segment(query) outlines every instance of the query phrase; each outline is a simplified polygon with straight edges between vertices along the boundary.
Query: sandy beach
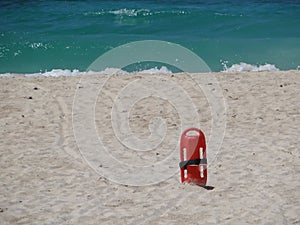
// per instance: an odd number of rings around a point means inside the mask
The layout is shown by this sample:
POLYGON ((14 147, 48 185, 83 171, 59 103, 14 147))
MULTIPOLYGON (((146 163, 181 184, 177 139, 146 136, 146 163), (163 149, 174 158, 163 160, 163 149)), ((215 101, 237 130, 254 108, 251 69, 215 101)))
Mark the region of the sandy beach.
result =
POLYGON ((117 75, 107 78, 107 75, 91 75, 90 83, 83 83, 81 76, 69 77, 28 77, 0 78, 0 130, 1 134, 0 143, 0 224, 300 224, 300 137, 300 71, 270 71, 268 72, 218 73, 209 74, 216 78, 219 89, 215 88, 215 83, 204 82, 201 89, 192 78, 203 74, 169 74, 155 75, 158 89, 169 88, 170 94, 178 104, 171 104, 168 98, 150 94, 137 102, 126 112, 120 107, 129 116, 129 120, 124 122, 121 115, 114 115, 114 101, 129 101, 137 96, 135 89, 125 88, 141 80, 148 82, 154 75, 139 74, 117 75), (221 128, 213 123, 213 115, 226 119, 221 121, 226 131, 221 133, 219 150, 208 148, 208 180, 207 185, 213 187, 211 191, 197 186, 180 183, 179 158, 178 142, 183 128, 181 118, 186 116, 184 126, 193 126, 195 119, 208 138, 221 128), (97 146, 79 133, 85 128, 86 109, 93 116, 96 133, 113 157, 128 167, 128 174, 118 175, 107 172, 112 162, 104 161, 100 166, 99 161, 106 158, 96 150, 97 146), (170 82, 182 88, 193 103, 197 118, 183 115, 186 109, 185 101, 180 92, 171 90, 170 82), (145 143, 145 151, 138 151, 128 148, 126 132, 126 126, 130 126, 133 135, 140 140, 148 136, 147 142, 136 142, 137 148, 145 143), (96 99, 86 98, 87 102, 73 98, 88 90, 95 95, 96 99), (215 98, 224 103, 223 107, 213 106, 208 95, 216 93, 215 98), (135 169, 150 164, 144 175, 131 176, 135 169), (89 145, 95 149, 95 153, 87 153, 80 147, 89 145), (161 130, 165 132, 152 137, 151 130, 161 130), (150 167, 157 162, 162 162, 159 167, 150 167), (121 90, 126 98, 121 97, 121 90), (156 144, 163 137, 163 141, 156 144), (90 88, 89 84, 97 89, 90 88))

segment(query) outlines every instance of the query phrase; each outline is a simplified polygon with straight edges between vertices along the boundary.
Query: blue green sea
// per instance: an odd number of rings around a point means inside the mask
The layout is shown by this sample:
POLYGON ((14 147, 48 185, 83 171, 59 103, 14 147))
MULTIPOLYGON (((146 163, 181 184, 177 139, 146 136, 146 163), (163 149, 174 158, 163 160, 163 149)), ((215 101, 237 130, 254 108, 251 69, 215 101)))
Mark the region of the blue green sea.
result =
POLYGON ((300 0, 264 1, 236 0, 221 1, 211 0, 174 0, 164 1, 146 0, 134 1, 130 0, 114 1, 96 1, 88 0, 76 1, 42 0, 38 1, 2 0, 0 4, 0 73, 20 73, 24 74, 37 73, 43 73, 55 70, 75 71, 85 71, 90 64, 102 54, 116 47, 133 41, 150 40, 160 40, 178 44, 192 51, 202 58, 213 71, 217 72, 231 68, 244 69, 240 67, 256 68, 263 66, 267 69, 276 69, 283 70, 300 69, 300 0))

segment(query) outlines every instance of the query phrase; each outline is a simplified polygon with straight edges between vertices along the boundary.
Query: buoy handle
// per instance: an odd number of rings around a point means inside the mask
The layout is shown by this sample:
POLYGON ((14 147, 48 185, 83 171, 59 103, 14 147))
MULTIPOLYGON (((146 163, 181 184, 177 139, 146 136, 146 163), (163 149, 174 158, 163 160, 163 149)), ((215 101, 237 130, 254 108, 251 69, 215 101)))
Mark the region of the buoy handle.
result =
POLYGON ((185 130, 182 134, 182 136, 192 137, 196 135, 186 135, 190 132, 193 131, 197 133, 198 135, 199 136, 204 135, 202 131, 200 129, 196 128, 189 128, 185 130))

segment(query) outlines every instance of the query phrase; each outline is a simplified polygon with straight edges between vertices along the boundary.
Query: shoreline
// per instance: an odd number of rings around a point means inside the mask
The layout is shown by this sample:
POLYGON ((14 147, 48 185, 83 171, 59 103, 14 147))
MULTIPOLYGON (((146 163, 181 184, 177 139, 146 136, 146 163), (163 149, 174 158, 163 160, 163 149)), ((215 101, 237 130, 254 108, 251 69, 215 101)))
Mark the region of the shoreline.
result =
POLYGON ((234 64, 230 67, 225 65, 222 71, 200 72, 193 73, 187 72, 175 72, 170 71, 167 67, 163 66, 161 68, 157 68, 157 67, 140 71, 128 72, 118 68, 107 68, 102 71, 80 71, 76 69, 53 69, 49 71, 40 72, 24 73, 14 73, 12 72, 0 73, 0 78, 5 77, 23 76, 28 77, 41 77, 39 76, 48 77, 73 76, 94 75, 98 74, 109 75, 126 75, 133 74, 131 75, 145 74, 158 75, 167 74, 165 75, 172 74, 179 74, 184 73, 197 74, 210 73, 214 74, 223 73, 227 74, 236 73, 253 73, 276 72, 291 72, 300 71, 298 67, 295 69, 282 70, 278 69, 275 65, 271 64, 258 65, 253 65, 245 63, 241 63, 239 64, 234 64))

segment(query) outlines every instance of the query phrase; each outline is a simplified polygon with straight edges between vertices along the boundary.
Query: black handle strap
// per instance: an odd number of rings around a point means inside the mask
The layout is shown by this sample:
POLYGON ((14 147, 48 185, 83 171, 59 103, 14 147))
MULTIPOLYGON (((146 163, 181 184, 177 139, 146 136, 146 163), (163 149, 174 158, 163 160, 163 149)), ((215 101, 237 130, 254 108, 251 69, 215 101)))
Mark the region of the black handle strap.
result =
POLYGON ((180 162, 179 165, 180 168, 182 169, 182 168, 186 169, 188 165, 196 165, 203 164, 207 164, 207 159, 205 158, 202 159, 188 160, 180 162))

